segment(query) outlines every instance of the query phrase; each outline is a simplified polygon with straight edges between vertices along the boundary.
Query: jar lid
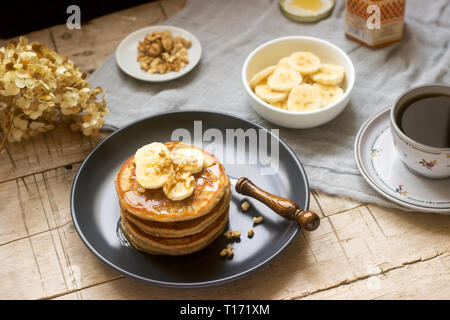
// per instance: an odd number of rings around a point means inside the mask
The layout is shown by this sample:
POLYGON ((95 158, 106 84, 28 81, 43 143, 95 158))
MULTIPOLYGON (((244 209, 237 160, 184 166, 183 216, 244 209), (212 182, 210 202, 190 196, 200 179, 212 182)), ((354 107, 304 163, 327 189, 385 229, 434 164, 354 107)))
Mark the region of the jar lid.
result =
POLYGON ((280 0, 280 8, 284 15, 290 19, 295 21, 302 22, 313 22, 318 21, 327 17, 331 12, 335 4, 335 0, 280 0))

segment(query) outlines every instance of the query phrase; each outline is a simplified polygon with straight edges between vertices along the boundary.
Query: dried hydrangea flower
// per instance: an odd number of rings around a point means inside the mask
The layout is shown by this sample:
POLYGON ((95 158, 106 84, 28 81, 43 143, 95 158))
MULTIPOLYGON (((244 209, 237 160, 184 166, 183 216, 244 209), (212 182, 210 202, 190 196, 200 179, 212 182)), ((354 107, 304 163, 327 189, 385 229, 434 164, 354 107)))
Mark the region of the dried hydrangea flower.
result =
POLYGON ((96 97, 104 91, 100 88, 91 89, 86 80, 86 74, 82 73, 68 58, 60 55, 46 46, 36 42, 28 43, 27 38, 21 37, 18 42, 11 42, 5 47, 0 47, 0 130, 4 133, 0 145, 0 151, 6 140, 14 142, 54 129, 56 121, 64 120, 69 123, 71 130, 79 130, 85 135, 98 135, 100 129, 104 123, 104 116, 109 113, 103 94, 100 100, 96 97))

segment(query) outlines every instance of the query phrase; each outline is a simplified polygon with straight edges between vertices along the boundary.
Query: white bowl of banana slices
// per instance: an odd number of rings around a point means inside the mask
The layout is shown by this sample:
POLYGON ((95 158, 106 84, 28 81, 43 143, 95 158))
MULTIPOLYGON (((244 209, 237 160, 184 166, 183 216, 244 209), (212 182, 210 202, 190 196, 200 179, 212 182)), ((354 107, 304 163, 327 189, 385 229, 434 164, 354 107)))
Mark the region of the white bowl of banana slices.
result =
POLYGON ((272 123, 289 128, 309 128, 321 125, 331 120, 344 110, 350 99, 355 80, 355 73, 353 63, 345 52, 330 42, 317 38, 302 36, 289 36, 275 39, 263 44, 251 52, 245 60, 242 71, 242 78, 244 86, 250 98, 251 105, 258 114, 272 123))

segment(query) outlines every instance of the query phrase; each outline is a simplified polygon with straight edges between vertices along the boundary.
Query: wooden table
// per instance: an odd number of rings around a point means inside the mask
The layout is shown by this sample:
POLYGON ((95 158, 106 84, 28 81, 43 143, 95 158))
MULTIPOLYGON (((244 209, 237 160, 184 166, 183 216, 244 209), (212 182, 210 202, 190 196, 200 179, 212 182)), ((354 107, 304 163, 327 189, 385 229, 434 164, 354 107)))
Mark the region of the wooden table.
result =
MULTIPOLYGON (((83 159, 99 140, 88 138, 60 127, 52 132, 32 138, 22 143, 8 144, 0 155, 0 268, 0 299, 273 299, 408 299, 450 299, 450 217, 434 214, 402 212, 313 191, 311 209, 321 214, 321 227, 313 233, 302 232, 282 254, 269 264, 247 277, 232 283, 212 288, 180 290, 151 286, 123 276, 105 265, 90 252, 81 241, 71 221, 69 205, 70 189, 74 175, 83 159)), ((85 72, 92 73, 107 56, 113 53, 120 40, 132 31, 153 24, 160 23, 183 7, 184 0, 164 0, 146 4, 98 18, 83 24, 81 30, 68 31, 64 24, 27 34, 30 39, 40 41, 75 61, 85 72)), ((8 40, 0 40, 1 46, 8 40)))

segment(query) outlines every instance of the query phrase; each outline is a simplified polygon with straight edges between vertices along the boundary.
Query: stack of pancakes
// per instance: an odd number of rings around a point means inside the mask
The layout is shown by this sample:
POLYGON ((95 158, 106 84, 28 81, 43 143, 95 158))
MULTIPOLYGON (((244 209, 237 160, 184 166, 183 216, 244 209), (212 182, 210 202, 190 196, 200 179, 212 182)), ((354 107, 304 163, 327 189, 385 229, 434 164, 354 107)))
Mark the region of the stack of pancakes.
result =
MULTIPOLYGON (((195 185, 193 194, 184 200, 174 201, 167 198, 162 189, 144 189, 136 182, 134 156, 128 159, 122 166, 117 174, 115 183, 121 209, 122 223, 122 228, 129 241, 139 250, 152 254, 179 255, 189 254, 201 250, 213 241, 223 232, 228 220, 229 205, 231 198, 230 183, 223 166, 216 157, 202 149, 196 148, 202 151, 205 160, 203 169, 199 172, 194 174, 195 185)), ((167 142, 166 146, 170 152, 173 148, 193 147, 179 142, 167 142)))

